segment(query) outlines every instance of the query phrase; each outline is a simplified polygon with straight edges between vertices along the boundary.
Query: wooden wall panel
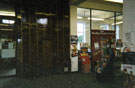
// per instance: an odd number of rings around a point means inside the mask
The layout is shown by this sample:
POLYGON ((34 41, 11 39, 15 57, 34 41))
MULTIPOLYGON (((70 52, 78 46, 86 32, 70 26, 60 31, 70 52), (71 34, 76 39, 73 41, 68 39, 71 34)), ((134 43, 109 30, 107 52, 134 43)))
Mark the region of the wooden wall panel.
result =
MULTIPOLYGON (((64 63, 66 62, 66 63, 70 64, 70 54, 69 39, 70 35, 69 18, 69 0, 41 0, 40 2, 37 0, 37 2, 31 4, 31 2, 22 3, 21 5, 20 12, 22 16, 21 23, 22 24, 21 26, 23 49, 23 62, 24 66, 27 65, 31 72, 32 72, 38 68, 42 68, 41 71, 48 67, 49 66, 48 68, 52 67, 50 71, 57 72, 55 71, 62 72, 65 65, 64 63), (46 41, 50 41, 52 46, 48 46, 48 50, 50 47, 51 51, 48 51, 49 54, 47 55, 51 55, 50 59, 47 59, 50 57, 46 56, 46 50, 44 50, 46 43, 46 41), (47 20, 47 24, 45 25, 41 25, 37 23, 37 20, 40 18, 46 18, 47 20), (25 27, 26 29, 26 30, 24 29, 25 27), (27 28, 26 26, 27 24, 27 28)), ((67 66, 70 67, 70 65, 67 66)))

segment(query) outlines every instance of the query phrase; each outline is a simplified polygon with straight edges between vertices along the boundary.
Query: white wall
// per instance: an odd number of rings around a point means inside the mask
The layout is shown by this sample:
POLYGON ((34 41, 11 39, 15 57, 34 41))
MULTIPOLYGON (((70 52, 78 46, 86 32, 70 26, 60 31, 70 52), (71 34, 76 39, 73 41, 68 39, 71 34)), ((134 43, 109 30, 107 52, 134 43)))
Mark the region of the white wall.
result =
POLYGON ((77 7, 75 6, 70 6, 70 35, 77 35, 77 7))
POLYGON ((135 8, 134 10, 135 6, 135 0, 124 0, 123 11, 123 33, 124 45, 130 47, 132 47, 133 46, 135 50, 135 8))

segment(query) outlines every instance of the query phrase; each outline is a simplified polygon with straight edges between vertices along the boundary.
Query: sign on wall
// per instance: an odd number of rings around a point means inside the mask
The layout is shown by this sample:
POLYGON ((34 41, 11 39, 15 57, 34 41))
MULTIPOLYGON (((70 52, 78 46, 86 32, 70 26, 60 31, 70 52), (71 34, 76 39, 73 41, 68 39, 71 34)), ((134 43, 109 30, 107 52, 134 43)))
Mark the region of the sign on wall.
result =
POLYGON ((71 35, 71 44, 77 44, 78 40, 78 39, 77 35, 71 35))

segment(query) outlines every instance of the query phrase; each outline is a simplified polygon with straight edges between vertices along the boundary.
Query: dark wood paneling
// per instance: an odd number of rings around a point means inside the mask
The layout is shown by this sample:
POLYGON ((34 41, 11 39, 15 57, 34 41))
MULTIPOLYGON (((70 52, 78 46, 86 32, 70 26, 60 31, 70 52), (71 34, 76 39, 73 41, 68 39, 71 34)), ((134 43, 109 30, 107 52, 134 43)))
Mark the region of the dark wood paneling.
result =
POLYGON ((42 70, 52 67, 54 69, 54 73, 56 71, 63 71, 64 62, 71 64, 70 63, 70 56, 69 37, 70 33, 69 20, 69 1, 67 0, 42 0, 39 2, 40 1, 30 3, 30 1, 28 2, 22 3, 21 6, 22 9, 20 9, 22 15, 21 24, 22 33, 23 51, 23 64, 29 64, 26 66, 29 66, 31 72, 33 72, 31 68, 33 68, 33 65, 35 65, 35 67, 34 69, 38 69, 36 67, 43 68, 42 70), (36 20, 40 18, 47 18, 48 20, 48 21, 47 25, 41 25, 36 23, 36 20), (46 45, 46 40, 50 41, 51 43, 51 48, 50 46, 51 51, 48 51, 48 53, 49 54, 45 54, 43 53, 47 53, 46 49, 45 51, 44 49, 46 45), (43 14, 36 14, 36 12, 39 12, 43 14), (46 56, 46 55, 51 55, 51 57, 46 56), (25 27, 25 31, 24 29, 25 27))

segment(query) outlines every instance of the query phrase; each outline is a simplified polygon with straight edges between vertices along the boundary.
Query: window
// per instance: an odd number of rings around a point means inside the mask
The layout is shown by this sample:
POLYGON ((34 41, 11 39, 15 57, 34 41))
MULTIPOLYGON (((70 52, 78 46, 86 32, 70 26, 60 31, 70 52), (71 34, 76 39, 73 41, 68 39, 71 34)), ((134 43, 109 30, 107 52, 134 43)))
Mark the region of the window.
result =
POLYGON ((85 42, 85 23, 77 23, 77 30, 78 42, 85 42))
POLYGON ((78 48, 80 51, 80 43, 86 43, 89 47, 90 45, 90 40, 91 42, 90 38, 91 40, 90 35, 91 37, 90 32, 90 9, 77 8, 77 29, 78 43, 78 48))
POLYGON ((92 19, 91 17, 92 23, 92 30, 114 30, 113 28, 114 24, 113 26, 114 22, 114 17, 115 19, 114 14, 116 13, 112 12, 99 10, 92 10, 92 19))
POLYGON ((122 13, 116 13, 116 39, 122 39, 122 33, 123 21, 123 17, 122 13))

